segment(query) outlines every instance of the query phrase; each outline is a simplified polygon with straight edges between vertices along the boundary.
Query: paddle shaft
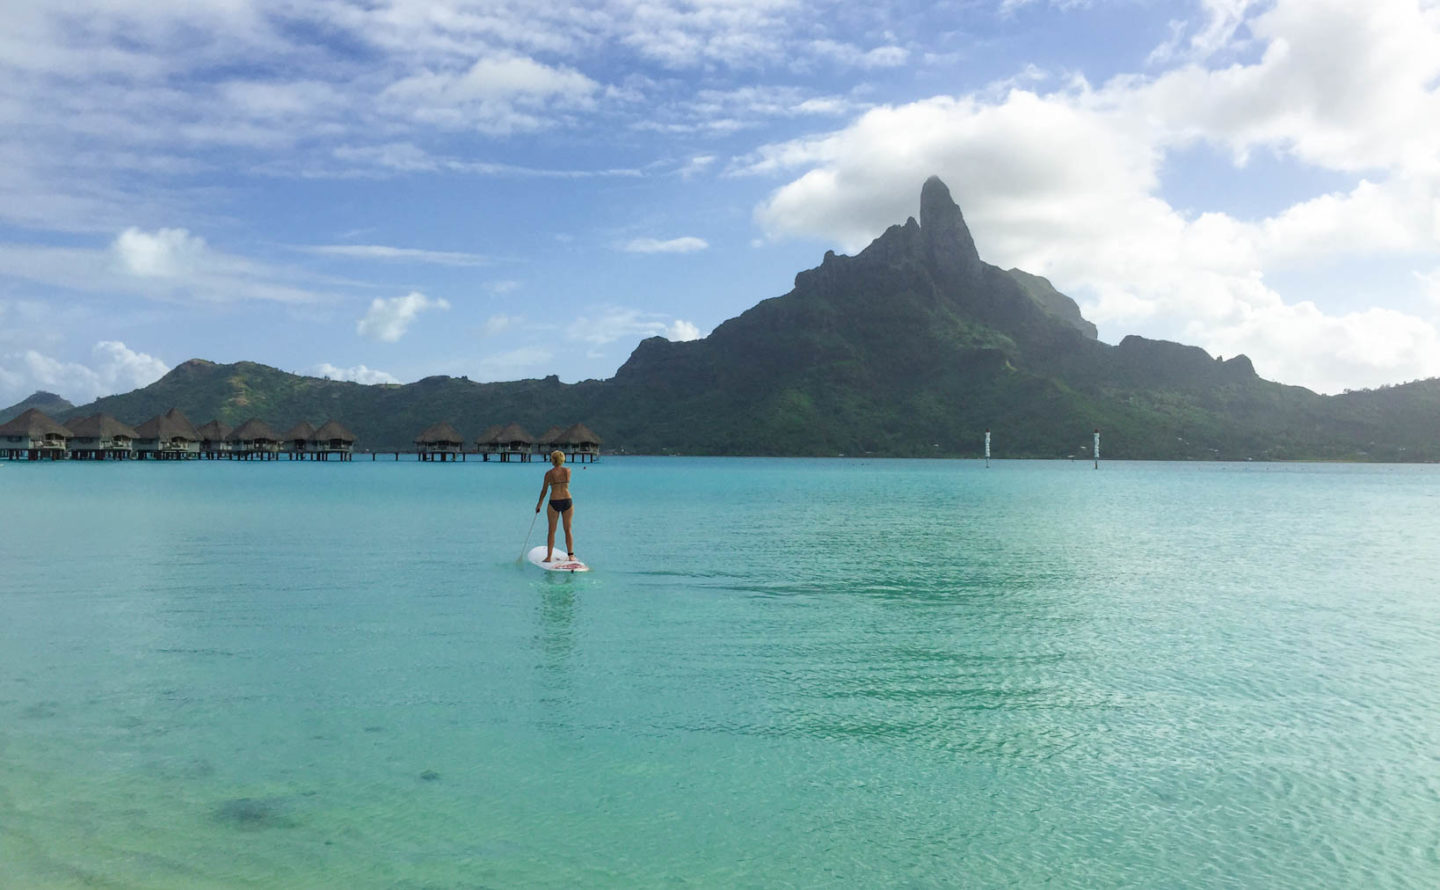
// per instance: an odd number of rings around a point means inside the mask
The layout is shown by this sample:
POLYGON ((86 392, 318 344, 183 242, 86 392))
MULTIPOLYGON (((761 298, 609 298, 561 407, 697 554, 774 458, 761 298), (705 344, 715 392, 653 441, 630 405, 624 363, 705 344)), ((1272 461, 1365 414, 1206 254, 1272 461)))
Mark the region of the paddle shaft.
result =
POLYGON ((536 511, 522 546, 522 550, 516 561, 518 565, 523 562, 528 545, 528 542, 540 512, 536 511))

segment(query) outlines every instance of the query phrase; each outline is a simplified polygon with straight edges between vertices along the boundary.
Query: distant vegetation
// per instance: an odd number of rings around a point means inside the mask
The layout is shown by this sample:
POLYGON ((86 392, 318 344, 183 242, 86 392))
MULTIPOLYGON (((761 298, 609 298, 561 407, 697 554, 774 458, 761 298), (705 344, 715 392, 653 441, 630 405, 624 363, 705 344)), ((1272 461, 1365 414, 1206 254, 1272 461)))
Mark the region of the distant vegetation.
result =
POLYGON ((611 380, 563 384, 556 378, 485 384, 437 376, 406 385, 364 385, 292 375, 260 364, 189 361, 146 388, 54 414, 61 419, 102 411, 134 424, 176 405, 197 424, 216 418, 234 425, 254 415, 282 430, 299 421, 339 420, 356 433, 360 449, 409 448, 416 433, 437 420, 450 422, 471 442, 488 426, 516 421, 534 433, 583 421, 605 440, 605 449, 649 453, 791 455, 977 456, 990 427, 998 457, 1059 457, 1088 454, 1093 428, 1102 429, 1104 455, 1115 458, 1440 460, 1440 379, 1330 397, 1260 379, 1243 355, 1221 362, 1195 347, 1129 336, 1116 347, 1100 343, 1074 303, 1041 278, 984 264, 946 187, 933 177, 922 190, 921 219, 892 227, 855 258, 828 254, 819 267, 800 273, 790 294, 762 302, 696 342, 645 340, 611 380))
POLYGON ((8 408, 0 409, 0 423, 4 423, 18 416, 28 409, 34 408, 53 418, 57 418, 65 414, 73 408, 73 404, 59 395, 43 391, 38 391, 25 399, 8 408))

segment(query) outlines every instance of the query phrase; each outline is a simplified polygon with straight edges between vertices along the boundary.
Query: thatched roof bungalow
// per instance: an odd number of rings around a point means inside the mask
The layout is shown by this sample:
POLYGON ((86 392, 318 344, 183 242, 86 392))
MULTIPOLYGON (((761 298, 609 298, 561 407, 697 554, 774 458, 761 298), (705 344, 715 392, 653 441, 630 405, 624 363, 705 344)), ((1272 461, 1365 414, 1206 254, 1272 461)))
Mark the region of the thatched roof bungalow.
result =
POLYGON ((529 462, 532 457, 532 450, 536 440, 518 424, 512 422, 493 434, 487 446, 487 453, 500 455, 501 462, 508 462, 514 456, 522 462, 529 462))
POLYGON ((227 438, 231 445, 232 453, 240 459, 277 459, 281 443, 281 437, 265 422, 256 418, 251 418, 232 431, 227 438))
POLYGON ((571 462, 592 462, 598 458, 601 439, 583 423, 577 423, 555 434, 551 449, 567 453, 571 462))
POLYGON ((197 433, 200 437, 200 448, 202 455, 212 459, 223 453, 228 453, 231 449, 231 443, 227 440, 233 429, 228 425, 216 419, 197 428, 197 433))
POLYGON ((559 441, 567 445, 582 446, 592 446, 597 449, 602 443, 601 439, 583 423, 576 423, 562 433, 559 441))
POLYGON ((135 451, 140 458, 173 459, 185 459, 199 455, 200 435, 185 415, 176 408, 171 408, 166 413, 156 416, 136 427, 135 451))
POLYGON ((0 453, 11 459, 61 459, 68 456, 66 443, 73 436, 70 429, 32 407, 0 427, 0 453))
POLYGON ((541 436, 537 437, 536 444, 537 450, 543 453, 547 453, 557 447, 561 440, 561 436, 564 430, 561 426, 555 425, 547 429, 541 436))
POLYGON ((464 444, 463 438, 450 424, 442 422, 426 428, 415 439, 419 459, 423 461, 438 460, 442 461, 451 460, 463 454, 464 444))
POLYGON ((73 437, 66 443, 72 457, 87 459, 125 459, 133 456, 135 440, 140 437, 137 430, 107 414, 99 413, 68 424, 73 437))
POLYGON ((316 431, 315 427, 307 421, 301 421, 282 435, 282 446, 284 451, 290 454, 291 458, 302 457, 313 449, 316 431))
POLYGON ((341 460, 347 461, 351 459, 356 436, 334 419, 328 419, 314 434, 314 448, 320 459, 327 460, 331 454, 339 455, 341 460))

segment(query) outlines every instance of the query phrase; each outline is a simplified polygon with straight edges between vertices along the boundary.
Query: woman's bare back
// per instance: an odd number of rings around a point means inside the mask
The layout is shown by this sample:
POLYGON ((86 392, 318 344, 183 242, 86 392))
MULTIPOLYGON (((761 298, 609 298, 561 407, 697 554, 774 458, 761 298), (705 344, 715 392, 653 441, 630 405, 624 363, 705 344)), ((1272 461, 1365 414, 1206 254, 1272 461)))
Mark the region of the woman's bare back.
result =
POLYGON ((570 469, 566 467, 557 467, 546 472, 545 479, 549 484, 551 489, 550 494, 551 499, 567 499, 571 496, 567 487, 570 480, 570 469))

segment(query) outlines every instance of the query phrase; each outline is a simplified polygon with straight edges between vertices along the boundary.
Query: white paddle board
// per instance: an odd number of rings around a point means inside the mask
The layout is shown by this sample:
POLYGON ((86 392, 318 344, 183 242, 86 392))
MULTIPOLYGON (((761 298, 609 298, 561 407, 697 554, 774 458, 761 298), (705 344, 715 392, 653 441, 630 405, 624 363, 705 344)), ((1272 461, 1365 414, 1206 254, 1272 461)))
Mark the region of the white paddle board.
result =
POLYGON ((585 564, 577 560, 567 559, 564 551, 559 548, 555 550, 552 561, 547 563, 545 560, 547 549, 546 545, 539 545, 528 551, 527 558, 530 563, 546 571, 559 572, 587 572, 591 569, 585 564))

